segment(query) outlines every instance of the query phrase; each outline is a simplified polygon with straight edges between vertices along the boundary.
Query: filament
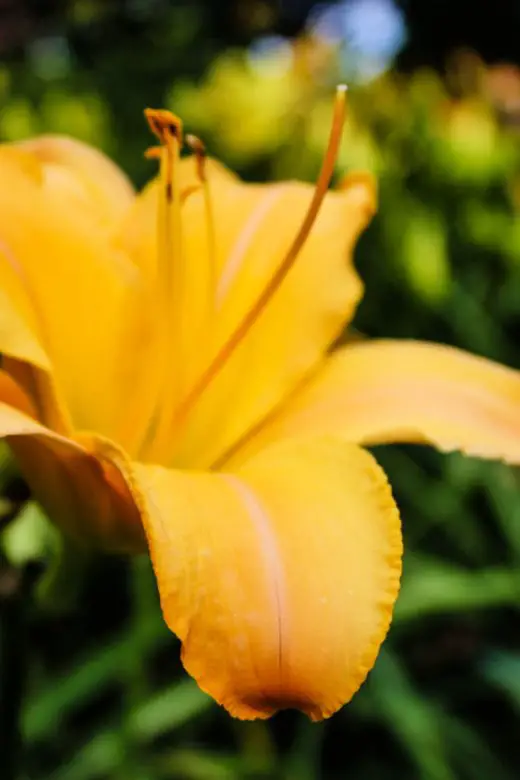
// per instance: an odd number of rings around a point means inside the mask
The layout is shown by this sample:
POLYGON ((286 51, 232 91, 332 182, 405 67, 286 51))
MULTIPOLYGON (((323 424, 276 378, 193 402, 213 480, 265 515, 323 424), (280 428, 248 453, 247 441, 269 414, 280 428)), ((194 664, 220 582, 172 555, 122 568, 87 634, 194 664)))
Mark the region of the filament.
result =
MULTIPOLYGON (((181 121, 169 111, 146 109, 145 114, 151 130, 159 140, 162 146, 148 150, 147 157, 160 159, 159 194, 157 217, 157 261, 154 284, 160 309, 159 349, 160 372, 159 383, 160 387, 154 424, 155 433, 171 427, 176 405, 184 390, 182 386, 182 358, 183 336, 182 307, 184 296, 184 277, 185 269, 183 259, 181 211, 181 194, 179 170, 180 154, 183 141, 181 121)), ((151 439, 155 448, 155 434, 151 439)))
POLYGON ((208 248, 208 264, 207 287, 208 302, 205 327, 204 328, 205 333, 208 337, 213 331, 212 325, 214 318, 216 307, 217 269, 215 219, 210 185, 207 174, 207 156, 205 146, 199 138, 193 135, 186 135, 186 144, 194 152, 197 177, 202 187, 208 248))

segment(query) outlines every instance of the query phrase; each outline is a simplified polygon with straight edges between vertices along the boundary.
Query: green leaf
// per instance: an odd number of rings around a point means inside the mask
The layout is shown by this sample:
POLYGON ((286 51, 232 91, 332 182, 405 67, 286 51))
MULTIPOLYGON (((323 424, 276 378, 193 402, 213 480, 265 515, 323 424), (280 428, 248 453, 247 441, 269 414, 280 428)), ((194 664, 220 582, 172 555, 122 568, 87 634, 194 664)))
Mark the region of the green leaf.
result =
POLYGON ((125 678, 127 665, 132 663, 136 654, 145 654, 158 647, 171 637, 159 614, 155 614, 139 626, 139 630, 129 634, 122 634, 120 638, 93 655, 89 655, 77 662, 70 670, 48 680, 43 688, 29 699, 23 715, 23 731, 28 742, 44 738, 59 732, 60 726, 67 716, 77 705, 86 703, 112 682, 125 678))
POLYGON ((381 653, 368 681, 370 691, 380 718, 403 746, 417 770, 416 780, 457 780, 449 761, 442 733, 442 719, 444 714, 441 708, 424 697, 414 688, 397 656, 386 648, 381 653))
POLYGON ((162 733, 177 728, 195 716, 210 708, 213 704, 213 700, 199 689, 194 681, 190 679, 185 679, 178 683, 158 692, 140 705, 130 715, 129 728, 139 740, 145 741, 156 737, 162 733))
POLYGON ((418 555, 405 554, 405 570, 402 589, 396 605, 395 620, 401 622, 433 614, 458 612, 492 607, 500 605, 517 605, 520 601, 520 571, 503 567, 492 567, 473 571, 464 569, 437 559, 418 555))

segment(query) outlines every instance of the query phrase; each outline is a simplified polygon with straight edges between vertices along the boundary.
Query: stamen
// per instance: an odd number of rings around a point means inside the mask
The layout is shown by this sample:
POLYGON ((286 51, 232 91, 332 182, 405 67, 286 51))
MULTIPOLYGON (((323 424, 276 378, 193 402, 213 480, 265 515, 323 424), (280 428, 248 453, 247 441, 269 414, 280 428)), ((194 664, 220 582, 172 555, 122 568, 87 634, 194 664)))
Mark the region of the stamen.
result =
POLYGON ((207 181, 206 172, 206 158, 207 158, 205 145, 199 138, 189 133, 186 137, 186 144, 195 155, 197 167, 197 175, 201 182, 207 181))
POLYGON ((169 138, 176 137, 181 145, 182 143, 182 124, 181 120, 168 110, 158 109, 145 109, 145 115, 151 130, 158 138, 162 146, 168 146, 169 138))
POLYGON ((209 335, 213 332, 212 324, 214 319, 216 304, 217 270, 216 263, 216 235, 214 213, 209 180, 208 181, 206 166, 207 157, 205 145, 199 138, 193 135, 186 135, 186 145, 194 152, 197 176, 202 186, 203 192, 206 223, 208 247, 208 265, 209 269, 208 278, 208 309, 204 331, 209 335))
POLYGON ((171 426, 176 402, 183 393, 181 369, 182 365, 182 306, 184 282, 184 270, 181 225, 181 197, 179 171, 180 153, 183 141, 182 123, 175 115, 165 110, 145 109, 145 115, 151 130, 159 140, 162 146, 149 149, 146 154, 147 158, 160 159, 159 194, 157 232, 157 262, 155 285, 161 311, 161 323, 159 337, 161 342, 159 346, 162 375, 161 380, 161 395, 158 401, 158 427, 171 426))
POLYGON ((311 231, 327 192, 333 174, 341 140, 346 111, 346 85, 337 86, 332 124, 327 148, 312 200, 299 230, 281 264, 235 330, 222 347, 208 367, 199 378, 179 406, 175 421, 176 426, 186 419, 187 414, 198 399, 242 342, 288 274, 295 262, 311 231))
POLYGON ((150 159, 160 159, 160 180, 164 200, 160 200, 158 223, 158 266, 157 271, 160 282, 170 280, 170 289, 173 274, 181 266, 180 259, 180 184, 177 172, 182 142, 182 123, 176 116, 167 110, 145 109, 145 115, 151 130, 159 139, 161 146, 148 149, 145 156, 150 159))

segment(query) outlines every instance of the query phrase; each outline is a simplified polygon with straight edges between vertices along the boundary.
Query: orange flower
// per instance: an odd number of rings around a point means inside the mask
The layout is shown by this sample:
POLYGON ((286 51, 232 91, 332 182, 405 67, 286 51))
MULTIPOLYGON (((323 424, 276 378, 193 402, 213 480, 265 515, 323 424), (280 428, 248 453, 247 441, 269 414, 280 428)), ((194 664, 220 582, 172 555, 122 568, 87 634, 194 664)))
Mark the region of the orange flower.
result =
POLYGON ((179 160, 184 138, 180 121, 168 112, 148 111, 148 121, 159 138, 160 177, 136 197, 122 173, 96 151, 67 138, 43 137, 0 149, 0 433, 6 437, 36 497, 64 531, 89 544, 130 551, 151 550, 166 621, 183 642, 183 663, 200 685, 233 714, 243 718, 266 717, 282 707, 298 707, 315 720, 330 715, 353 695, 372 666, 389 625, 400 577, 401 538, 398 514, 382 469, 360 445, 392 441, 415 441, 520 462, 520 376, 514 371, 446 347, 412 342, 362 342, 328 353, 330 345, 351 318, 363 290, 351 262, 354 242, 375 209, 374 185, 367 174, 350 174, 336 191, 328 191, 342 129, 345 99, 339 90, 329 148, 316 189, 294 181, 270 185, 245 184, 205 154, 199 140, 187 137, 195 157, 179 160))

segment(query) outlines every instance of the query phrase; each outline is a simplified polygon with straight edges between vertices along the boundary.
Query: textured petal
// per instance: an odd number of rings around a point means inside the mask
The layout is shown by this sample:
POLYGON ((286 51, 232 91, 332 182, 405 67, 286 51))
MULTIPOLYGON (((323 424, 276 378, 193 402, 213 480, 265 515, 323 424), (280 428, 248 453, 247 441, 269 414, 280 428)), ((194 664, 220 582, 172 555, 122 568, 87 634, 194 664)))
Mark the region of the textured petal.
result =
POLYGON ((19 389, 0 372, 0 437, 6 439, 35 497, 42 505, 52 520, 62 527, 64 531, 84 544, 122 551, 141 551, 144 542, 139 514, 118 469, 107 459, 94 454, 82 444, 54 433, 21 411, 28 403, 19 389), (18 408, 7 405, 14 402, 18 408))
POLYGON ((65 136, 53 135, 44 135, 21 142, 17 146, 28 151, 44 164, 45 176, 48 182, 52 181, 53 186, 63 187, 69 197, 78 202, 78 206, 89 209, 96 215, 99 220, 112 230, 128 209, 134 199, 134 191, 127 177, 109 158, 96 149, 82 142, 65 136))
POLYGON ((183 642, 182 661, 201 686, 233 714, 242 718, 267 717, 279 709, 297 707, 316 720, 330 715, 351 698, 374 663, 380 645, 386 635, 399 585, 401 549, 399 517, 384 474, 368 452, 329 438, 273 446, 232 474, 184 472, 155 466, 122 464, 141 510, 153 560, 166 621, 183 642))
MULTIPOLYGON (((106 231, 87 209, 74 199, 56 177, 47 175, 45 164, 29 153, 13 147, 1 147, 0 155, 0 249, 15 270, 30 301, 37 330, 37 342, 51 361, 56 382, 66 399, 76 427, 97 430, 108 436, 117 435, 130 385, 140 373, 136 357, 147 336, 141 318, 145 316, 144 308, 140 306, 140 291, 137 271, 132 263, 111 247, 106 231)), ((42 359, 24 349, 11 344, 10 353, 42 365, 42 359)), ((27 328, 31 325, 25 316, 27 328)))
POLYGON ((373 341, 354 344, 333 354, 320 372, 297 392, 284 408, 269 421, 238 450, 234 457, 242 460, 272 440, 319 433, 333 432, 353 442, 368 444, 399 442, 429 443, 445 451, 459 449, 472 456, 502 459, 512 463, 520 463, 520 372, 447 346, 409 341, 373 341))

